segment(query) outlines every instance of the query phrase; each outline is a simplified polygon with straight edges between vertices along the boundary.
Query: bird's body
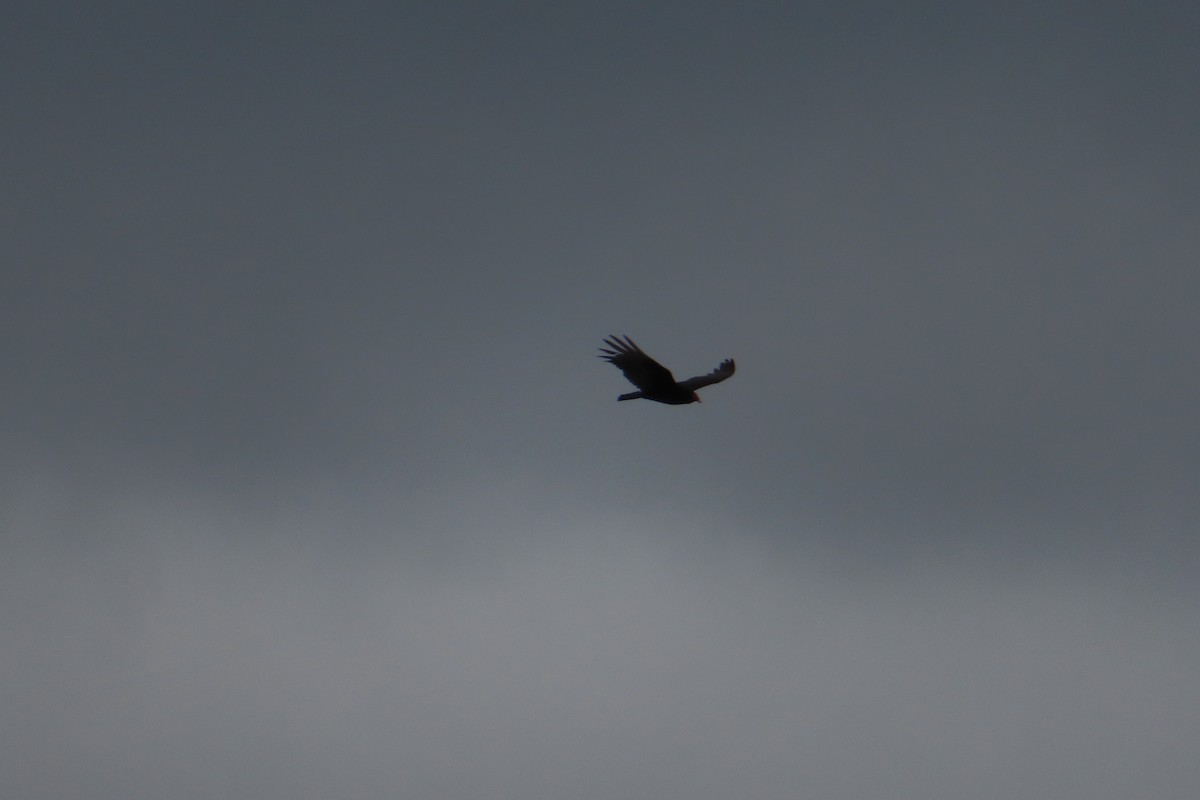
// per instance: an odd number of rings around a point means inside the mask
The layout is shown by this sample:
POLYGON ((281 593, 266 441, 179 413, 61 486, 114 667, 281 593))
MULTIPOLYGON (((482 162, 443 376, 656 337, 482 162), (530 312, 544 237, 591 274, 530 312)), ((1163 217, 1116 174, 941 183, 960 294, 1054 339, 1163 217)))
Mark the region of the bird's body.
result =
POLYGON ((647 355, 628 337, 611 336, 604 340, 605 347, 601 347, 601 357, 621 369, 627 379, 637 387, 640 391, 619 395, 619 401, 643 398, 666 404, 683 405, 701 401, 695 390, 722 381, 735 374, 735 362, 731 359, 725 359, 717 369, 708 374, 677 382, 669 370, 647 355))

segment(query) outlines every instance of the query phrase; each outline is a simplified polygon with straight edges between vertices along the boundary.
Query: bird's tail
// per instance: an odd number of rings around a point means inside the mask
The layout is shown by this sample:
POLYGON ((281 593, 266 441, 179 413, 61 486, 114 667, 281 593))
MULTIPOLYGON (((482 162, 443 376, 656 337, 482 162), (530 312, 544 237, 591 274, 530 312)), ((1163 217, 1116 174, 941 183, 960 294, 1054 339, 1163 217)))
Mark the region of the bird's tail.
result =
POLYGON ((640 391, 636 392, 623 394, 618 397, 618 401, 622 401, 635 399, 642 398, 644 394, 640 391))

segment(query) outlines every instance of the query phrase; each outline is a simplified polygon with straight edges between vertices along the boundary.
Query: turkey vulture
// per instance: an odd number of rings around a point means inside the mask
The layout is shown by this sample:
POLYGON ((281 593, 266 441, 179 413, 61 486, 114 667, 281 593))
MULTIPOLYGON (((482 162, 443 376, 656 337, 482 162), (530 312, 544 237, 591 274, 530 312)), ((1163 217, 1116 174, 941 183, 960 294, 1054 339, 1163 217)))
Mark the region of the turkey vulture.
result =
POLYGON ((702 387, 721 382, 734 374, 736 365, 732 359, 726 359, 714 370, 708 374, 676 382, 671 372, 646 354, 628 337, 611 336, 604 341, 600 356, 620 369, 628 380, 641 391, 619 395, 619 401, 643 398, 666 404, 679 405, 701 401, 695 390, 702 387))

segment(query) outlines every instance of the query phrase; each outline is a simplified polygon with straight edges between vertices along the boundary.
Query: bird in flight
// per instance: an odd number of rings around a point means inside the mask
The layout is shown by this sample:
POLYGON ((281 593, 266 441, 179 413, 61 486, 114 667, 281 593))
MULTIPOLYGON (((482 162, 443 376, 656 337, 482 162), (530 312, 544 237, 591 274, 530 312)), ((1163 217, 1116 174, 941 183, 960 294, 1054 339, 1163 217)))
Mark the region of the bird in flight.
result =
POLYGON ((666 404, 681 405, 700 401, 697 389, 726 380, 735 373, 735 362, 731 359, 726 359, 714 370, 708 374, 676 382, 671 372, 646 354, 628 337, 611 336, 604 340, 605 347, 600 348, 602 358, 619 368, 628 380, 637 387, 640 391, 619 395, 619 401, 643 398, 666 404))

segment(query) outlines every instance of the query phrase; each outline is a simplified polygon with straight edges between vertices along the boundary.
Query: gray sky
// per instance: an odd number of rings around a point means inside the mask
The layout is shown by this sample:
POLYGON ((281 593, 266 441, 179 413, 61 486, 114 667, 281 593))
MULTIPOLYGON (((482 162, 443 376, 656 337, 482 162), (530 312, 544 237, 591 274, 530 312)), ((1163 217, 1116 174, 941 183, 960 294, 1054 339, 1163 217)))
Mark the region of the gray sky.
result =
POLYGON ((11 798, 796 798, 1189 798, 1198 796, 1200 531, 1200 321, 1199 8, 1193 3, 520 3, 115 3, 28 3, 0 19, 3 108, 0 321, 4 374, 0 693, 4 706, 0 793, 11 798), (607 333, 627 334, 684 378, 736 357, 740 372, 686 408, 614 401, 629 386, 594 350, 607 333))

